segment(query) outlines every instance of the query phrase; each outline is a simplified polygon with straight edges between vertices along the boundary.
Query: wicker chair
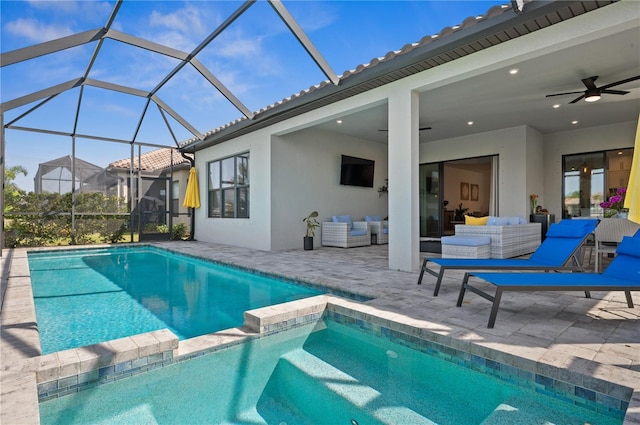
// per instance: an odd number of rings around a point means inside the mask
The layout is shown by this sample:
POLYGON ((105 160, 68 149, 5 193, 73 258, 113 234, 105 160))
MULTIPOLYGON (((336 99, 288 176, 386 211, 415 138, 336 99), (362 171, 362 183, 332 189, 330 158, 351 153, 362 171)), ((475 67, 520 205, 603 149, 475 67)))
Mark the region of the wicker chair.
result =
POLYGON ((352 222, 349 216, 334 216, 334 221, 330 222, 323 222, 321 228, 321 241, 322 246, 330 246, 346 248, 371 245, 371 232, 369 224, 363 221, 352 222))
POLYGON ((617 246, 622 240, 624 236, 631 236, 640 228, 640 224, 631 221, 623 218, 603 218, 595 230, 595 271, 599 274, 602 262, 600 257, 605 254, 615 253, 617 246))
POLYGON ((383 220, 378 216, 365 216, 364 220, 369 223, 370 227, 371 234, 376 236, 372 238, 372 243, 380 245, 383 244, 388 244, 388 220, 383 220))

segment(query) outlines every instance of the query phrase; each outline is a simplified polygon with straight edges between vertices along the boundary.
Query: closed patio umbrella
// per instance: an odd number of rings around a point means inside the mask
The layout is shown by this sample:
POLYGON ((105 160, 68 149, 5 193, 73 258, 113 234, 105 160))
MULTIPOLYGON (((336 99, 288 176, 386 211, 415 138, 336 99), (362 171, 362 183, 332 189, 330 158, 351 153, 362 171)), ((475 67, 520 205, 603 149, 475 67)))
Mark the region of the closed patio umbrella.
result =
POLYGON ((189 208, 200 208, 199 183, 198 185, 197 171, 195 167, 191 167, 184 200, 183 206, 189 208))
MULTIPOLYGON (((200 207, 199 184, 198 185, 197 169, 192 166, 190 172, 183 204, 184 207, 191 208, 195 209, 200 207)), ((191 218, 190 240, 194 240, 195 228, 195 213, 192 211, 191 218)))
POLYGON ((627 191, 624 203, 624 207, 629 209, 628 219, 637 223, 640 223, 640 116, 639 116, 636 134, 633 158, 630 174, 629 182, 627 187, 627 191))

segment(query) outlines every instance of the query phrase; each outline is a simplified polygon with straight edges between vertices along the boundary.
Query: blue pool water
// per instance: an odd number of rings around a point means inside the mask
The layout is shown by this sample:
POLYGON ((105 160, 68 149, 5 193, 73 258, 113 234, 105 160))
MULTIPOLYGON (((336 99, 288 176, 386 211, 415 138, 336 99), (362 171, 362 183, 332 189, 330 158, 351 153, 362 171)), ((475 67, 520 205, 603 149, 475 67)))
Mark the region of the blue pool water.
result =
POLYGON ((38 252, 28 254, 38 324, 43 354, 167 328, 176 334, 181 340, 243 325, 243 311, 320 294, 317 290, 268 277, 150 247, 130 248, 117 248, 38 252))
POLYGON ((41 424, 269 424, 286 425, 453 424, 457 425, 476 424, 559 424, 578 425, 589 424, 620 425, 622 421, 503 381, 493 377, 330 320, 326 320, 315 327, 309 325, 198 357, 133 377, 126 378, 88 390, 40 403, 41 424))

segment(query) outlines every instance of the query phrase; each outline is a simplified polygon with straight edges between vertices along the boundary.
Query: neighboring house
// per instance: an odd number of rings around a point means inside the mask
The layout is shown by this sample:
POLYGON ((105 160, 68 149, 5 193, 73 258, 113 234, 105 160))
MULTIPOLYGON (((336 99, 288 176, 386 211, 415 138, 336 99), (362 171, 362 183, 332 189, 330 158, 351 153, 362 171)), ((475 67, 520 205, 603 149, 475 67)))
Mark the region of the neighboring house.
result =
MULTIPOLYGON (((162 148, 143 153, 134 157, 132 166, 131 157, 115 161, 109 164, 106 169, 108 173, 118 176, 120 183, 117 190, 120 197, 128 198, 130 193, 129 184, 131 172, 136 177, 140 176, 140 183, 139 210, 143 213, 145 223, 162 224, 168 224, 166 214, 171 213, 173 217, 173 223, 182 223, 189 224, 190 211, 182 205, 190 170, 190 160, 184 157, 174 149, 162 148)), ((132 189, 131 195, 135 196, 135 189, 132 189)), ((137 211, 133 211, 135 217, 137 211)))
MULTIPOLYGON (((561 218, 570 155, 633 148, 639 110, 637 82, 624 88, 633 92, 625 96, 605 95, 597 104, 569 103, 577 95, 546 98, 545 94, 584 90, 580 79, 599 74, 604 84, 640 74, 640 9, 635 1, 572 2, 526 2, 523 13, 493 7, 484 17, 467 19, 461 26, 452 28, 344 73, 336 86, 327 81, 257 112, 253 119, 243 119, 207 133, 204 140, 190 140, 183 150, 196 153, 203 207, 196 211, 195 239, 267 250, 301 249, 305 227, 301 220, 316 209, 322 222, 334 215, 350 214, 357 220, 366 215, 389 216, 389 268, 408 271, 418 269, 420 224, 426 214, 442 221, 438 189, 427 186, 438 180, 441 189, 449 185, 430 171, 449 161, 488 157, 490 177, 477 177, 475 192, 487 197, 484 203, 478 201, 477 210, 507 216, 529 216, 529 194, 536 193, 549 212, 561 218), (340 185, 340 171, 342 154, 375 161, 374 182, 371 188, 340 185), (586 122, 570 125, 571 111, 580 112, 586 122), (379 197, 377 190, 388 179, 389 193, 379 197), (437 202, 431 212, 426 193, 437 202), (520 73, 511 75, 509 70, 518 68, 520 73), (434 129, 420 131, 424 125, 434 129)), ((448 205, 456 208, 459 199, 474 195, 462 189, 448 205)))
POLYGON ((56 193, 63 194, 71 192, 74 189, 81 192, 100 192, 106 195, 115 194, 118 186, 118 178, 110 174, 100 167, 76 157, 74 164, 71 155, 67 155, 44 163, 40 163, 34 179, 34 193, 56 193))

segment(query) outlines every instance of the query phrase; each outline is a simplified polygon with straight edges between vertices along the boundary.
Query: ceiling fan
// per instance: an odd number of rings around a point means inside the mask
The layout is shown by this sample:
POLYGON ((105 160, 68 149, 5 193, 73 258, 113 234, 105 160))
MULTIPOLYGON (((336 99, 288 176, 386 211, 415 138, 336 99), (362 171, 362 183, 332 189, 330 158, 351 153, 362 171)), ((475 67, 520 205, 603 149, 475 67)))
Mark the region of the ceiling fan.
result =
POLYGON ((567 95, 572 94, 580 94, 582 95, 568 103, 572 104, 577 102, 583 98, 586 102, 594 102, 600 99, 603 93, 609 94, 624 95, 629 93, 628 91, 616 90, 610 90, 609 88, 629 82, 640 79, 640 76, 632 77, 612 83, 599 87, 595 86, 595 82, 598 78, 598 76, 593 76, 581 80, 585 86, 587 90, 552 94, 546 95, 548 97, 567 95))
MULTIPOLYGON (((419 131, 427 130, 431 130, 433 128, 429 126, 426 127, 421 127, 420 126, 419 131)), ((378 129, 378 131, 386 132, 389 130, 387 129, 378 129)))

